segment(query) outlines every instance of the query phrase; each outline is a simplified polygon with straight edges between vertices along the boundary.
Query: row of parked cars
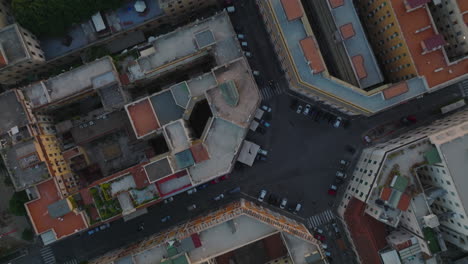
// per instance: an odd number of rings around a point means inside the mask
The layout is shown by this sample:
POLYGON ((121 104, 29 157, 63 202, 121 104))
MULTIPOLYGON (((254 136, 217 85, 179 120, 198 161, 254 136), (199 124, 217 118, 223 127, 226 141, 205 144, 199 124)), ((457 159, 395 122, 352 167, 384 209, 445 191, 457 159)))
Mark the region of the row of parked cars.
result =
POLYGON ((335 174, 335 178, 333 184, 331 184, 328 190, 328 194, 334 196, 336 195, 339 187, 345 180, 347 177, 346 171, 349 164, 349 161, 343 159, 339 161, 339 168, 336 172, 335 174))
POLYGON ((289 203, 288 205, 288 200, 289 199, 285 198, 280 199, 280 197, 272 193, 270 193, 267 198, 267 193, 269 193, 265 190, 261 190, 259 195, 257 199, 260 202, 264 202, 266 198, 266 202, 272 205, 277 206, 281 209, 287 210, 296 214, 301 210, 302 206, 300 203, 289 203))
MULTIPOLYGON (((326 239, 324 231, 320 228, 316 227, 314 230, 313 234, 316 239, 322 242, 321 245, 324 250, 325 250, 325 254, 330 261, 332 260, 332 255, 330 251, 328 251, 329 248, 327 244, 326 243, 326 239)), ((331 223, 331 228, 333 232, 334 232, 337 239, 341 238, 341 234, 337 224, 334 222, 331 223)))
POLYGON ((324 120, 328 121, 328 123, 333 125, 333 127, 338 128, 342 126, 343 124, 343 119, 340 117, 313 107, 309 104, 307 104, 304 106, 300 104, 297 104, 296 109, 296 113, 298 114, 302 114, 306 116, 311 116, 311 117, 314 121, 319 122, 320 120, 324 120))

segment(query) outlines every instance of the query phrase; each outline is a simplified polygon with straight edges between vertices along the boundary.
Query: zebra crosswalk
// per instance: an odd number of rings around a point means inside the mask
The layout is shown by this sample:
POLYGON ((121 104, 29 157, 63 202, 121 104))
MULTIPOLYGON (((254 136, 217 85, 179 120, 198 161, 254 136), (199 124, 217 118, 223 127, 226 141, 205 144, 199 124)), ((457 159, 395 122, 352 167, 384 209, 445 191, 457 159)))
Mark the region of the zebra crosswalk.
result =
POLYGON ((63 263, 65 264, 78 264, 78 261, 75 259, 71 259, 73 260, 69 260, 65 262, 63 263))
POLYGON ((307 221, 309 228, 313 228, 321 225, 326 224, 333 220, 336 217, 330 209, 327 210, 307 218, 307 221))
POLYGON ((280 86, 275 83, 273 86, 268 86, 264 87, 260 90, 261 94, 263 100, 267 100, 273 97, 282 94, 283 92, 284 94, 285 88, 281 88, 280 86))
POLYGON ((56 264, 56 260, 54 254, 52 250, 49 246, 43 247, 40 251, 41 256, 43 260, 44 264, 56 264))

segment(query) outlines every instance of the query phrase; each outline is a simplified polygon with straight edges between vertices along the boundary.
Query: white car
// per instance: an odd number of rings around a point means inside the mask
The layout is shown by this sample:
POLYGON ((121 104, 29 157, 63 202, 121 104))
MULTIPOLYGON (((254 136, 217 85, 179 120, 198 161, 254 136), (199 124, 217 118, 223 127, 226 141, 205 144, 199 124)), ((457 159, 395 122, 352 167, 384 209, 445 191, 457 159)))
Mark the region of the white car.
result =
POLYGON ((258 155, 259 154, 266 156, 267 156, 268 152, 267 150, 259 149, 258 151, 258 155))
POLYGON ((287 199, 285 198, 284 197, 281 201, 280 205, 280 209, 284 209, 286 207, 287 203, 287 199))
POLYGON ((242 40, 245 39, 245 35, 243 34, 237 34, 237 38, 242 40))
POLYGON ((339 128, 341 125, 342 119, 341 117, 337 117, 333 124, 333 125, 335 128, 339 128))
POLYGON ((241 44, 242 47, 248 47, 248 43, 246 41, 242 41, 241 44))
POLYGON ((341 171, 337 171, 336 174, 336 176, 342 178, 346 178, 347 175, 341 171))
POLYGON ((172 197, 170 197, 164 200, 165 205, 166 204, 167 204, 173 201, 175 199, 172 197))
POLYGON ((218 201, 224 198, 224 194, 221 194, 213 198, 215 201, 218 201))
POLYGON ((300 114, 302 112, 303 106, 301 105, 299 105, 296 111, 297 114, 300 114))
POLYGON ((244 51, 244 55, 248 58, 251 58, 252 57, 252 53, 250 52, 244 51))
POLYGON ((308 103, 305 107, 304 111, 303 112, 304 115, 309 115, 310 109, 311 107, 308 103))
POLYGON ((260 195, 259 194, 258 200, 259 202, 263 202, 264 198, 266 197, 267 191, 265 190, 261 190, 260 195))
POLYGON ((271 112, 272 110, 272 108, 266 105, 262 105, 261 108, 263 110, 266 112, 271 112))
POLYGON ((197 189, 195 188, 188 190, 187 193, 189 195, 193 194, 197 192, 197 189))
POLYGON ((187 207, 188 212, 189 211, 191 211, 197 208, 196 204, 193 204, 187 207))
POLYGON ((226 9, 228 13, 234 13, 235 11, 235 7, 233 6, 228 6, 226 9))

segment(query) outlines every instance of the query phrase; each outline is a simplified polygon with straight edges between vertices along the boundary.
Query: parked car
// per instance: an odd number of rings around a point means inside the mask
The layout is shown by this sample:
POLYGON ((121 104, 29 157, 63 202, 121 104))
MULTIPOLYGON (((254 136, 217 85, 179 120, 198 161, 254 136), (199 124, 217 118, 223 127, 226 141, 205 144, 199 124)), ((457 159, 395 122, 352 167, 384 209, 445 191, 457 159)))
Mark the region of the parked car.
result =
POLYGON ((366 134, 363 138, 364 142, 368 144, 370 144, 372 141, 372 139, 367 135, 366 134))
POLYGON ((280 209, 284 209, 286 207, 287 203, 287 198, 283 198, 281 201, 280 205, 280 209))
POLYGON ((250 58, 252 57, 252 53, 247 51, 244 51, 244 53, 245 57, 250 58))
POLYGON ((323 249, 328 249, 328 245, 323 243, 321 245, 323 249))
POLYGON ((263 135, 266 133, 266 129, 263 127, 258 126, 256 130, 256 132, 257 132, 263 135))
POLYGON ((162 218, 161 217, 161 222, 165 223, 166 222, 170 220, 171 218, 171 216, 167 215, 169 216, 166 216, 162 218))
POLYGON ((315 234, 314 237, 315 238, 320 241, 323 242, 325 241, 325 236, 324 236, 320 234, 315 234))
POLYGON ((224 194, 221 194, 213 198, 215 201, 218 201, 224 198, 224 194))
POLYGON ((99 227, 100 230, 102 230, 106 229, 110 227, 110 224, 108 223, 106 223, 100 226, 99 227))
POLYGON ((197 208, 196 204, 191 204, 193 205, 189 205, 187 208, 188 211, 191 211, 197 208))
POLYGON ((336 173, 336 177, 339 177, 345 179, 347 176, 347 174, 342 171, 337 171, 336 173))
POLYGON ((207 183, 200 185, 196 188, 199 190, 202 190, 208 187, 210 185, 207 183))
POLYGON ((228 191, 229 194, 233 194, 238 193, 242 190, 241 189, 240 187, 236 187, 228 191))
POLYGON ((260 124, 265 127, 267 128, 271 126, 271 124, 263 119, 261 121, 260 119, 260 124))
POLYGON ((228 174, 226 174, 218 178, 221 180, 222 181, 229 179, 230 175, 228 174))
POLYGON ((336 185, 330 185, 330 186, 328 190, 328 194, 334 196, 337 194, 337 189, 338 189, 336 185))
POLYGON ((234 6, 228 6, 226 9, 227 12, 230 13, 234 13, 236 9, 235 8, 234 6))
POLYGON ((265 190, 261 190, 260 194, 259 195, 258 200, 259 202, 263 202, 264 199, 267 193, 267 191, 265 190))
POLYGON ((262 105, 261 108, 263 110, 266 112, 271 112, 272 110, 272 108, 266 105, 262 105))
POLYGON ((304 109, 303 114, 305 115, 309 115, 310 109, 311 108, 310 104, 307 104, 304 109))
POLYGON ((253 73, 252 74, 255 76, 260 76, 260 72, 256 70, 255 70, 251 72, 253 73))
POLYGON ((319 234, 323 234, 323 230, 319 228, 315 227, 314 230, 314 232, 319 234))
POLYGON ((300 203, 297 203, 296 207, 294 211, 295 215, 296 214, 301 210, 302 206, 300 203))
POLYGON ((243 34, 237 34, 237 38, 241 40, 245 39, 245 35, 243 34))
POLYGON ((197 192, 197 189, 195 188, 193 188, 187 191, 188 196, 189 195, 193 194, 197 192))
POLYGON ((333 229, 337 235, 338 233, 339 235, 340 231, 336 223, 333 223, 332 225, 333 227, 333 229))
POLYGON ((341 159, 339 163, 340 163, 340 165, 344 166, 348 166, 349 165, 349 161, 341 159))
POLYGON ((334 122, 333 125, 333 127, 338 128, 340 127, 342 122, 342 118, 341 117, 337 117, 334 122))
POLYGON ((166 204, 167 204, 173 201, 175 199, 172 197, 170 197, 164 200, 165 205, 166 204))
POLYGON ((262 155, 257 155, 256 158, 256 160, 265 161, 267 160, 267 157, 262 155))
POLYGON ((212 184, 216 184, 220 182, 219 178, 217 178, 213 179, 210 183, 212 184))
POLYGON ((330 257, 331 257, 331 252, 327 251, 323 252, 325 253, 325 256, 330 257))
POLYGON ((248 43, 245 41, 241 41, 241 46, 244 47, 248 47, 248 43))
POLYGON ((267 150, 259 149, 258 151, 258 155, 259 154, 266 156, 267 156, 268 152, 267 150))
POLYGON ((298 114, 300 114, 302 112, 303 106, 302 105, 298 105, 296 112, 298 114))

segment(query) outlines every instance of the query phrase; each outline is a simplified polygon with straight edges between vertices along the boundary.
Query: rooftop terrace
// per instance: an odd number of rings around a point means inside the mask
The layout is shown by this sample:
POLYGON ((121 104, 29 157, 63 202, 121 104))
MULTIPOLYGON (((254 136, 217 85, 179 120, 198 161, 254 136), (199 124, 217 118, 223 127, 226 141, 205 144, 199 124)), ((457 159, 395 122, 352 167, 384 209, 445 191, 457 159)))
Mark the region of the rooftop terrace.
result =
POLYGON ((31 220, 36 231, 39 234, 52 230, 55 234, 56 240, 73 234, 86 228, 87 228, 85 220, 81 214, 77 215, 72 212, 70 212, 60 218, 53 218, 48 211, 48 206, 60 200, 57 188, 53 179, 47 181, 36 186, 37 190, 39 194, 39 198, 33 201, 26 203, 26 207, 31 220))
POLYGON ((22 38, 17 24, 12 24, 7 26, 0 30, 0 46, 3 50, 4 54, 0 54, 5 56, 7 60, 8 64, 13 64, 25 58, 29 57, 22 38))
POLYGON ((387 100, 383 96, 381 92, 369 93, 363 91, 359 89, 330 78, 327 74, 311 74, 310 67, 305 59, 301 47, 297 44, 303 39, 308 37, 304 24, 301 20, 288 21, 282 6, 280 0, 271 0, 266 3, 270 4, 281 32, 284 41, 288 48, 289 53, 296 70, 296 74, 308 89, 314 90, 336 100, 359 109, 365 113, 375 113, 395 105, 403 101, 408 100, 426 92, 426 88, 424 80, 419 78, 414 78, 407 81, 409 89, 407 92, 387 100))
POLYGON ((28 117, 23 105, 20 101, 17 94, 17 90, 8 90, 0 95, 0 120, 2 121, 0 124, 0 135, 4 134, 14 127, 23 127, 29 123, 28 117))
POLYGON ((106 57, 100 59, 81 66, 72 70, 46 80, 27 86, 23 88, 25 95, 29 100, 34 108, 37 108, 69 99, 73 97, 92 92, 97 89, 105 87, 112 84, 119 83, 119 79, 111 58, 106 56, 106 57))

